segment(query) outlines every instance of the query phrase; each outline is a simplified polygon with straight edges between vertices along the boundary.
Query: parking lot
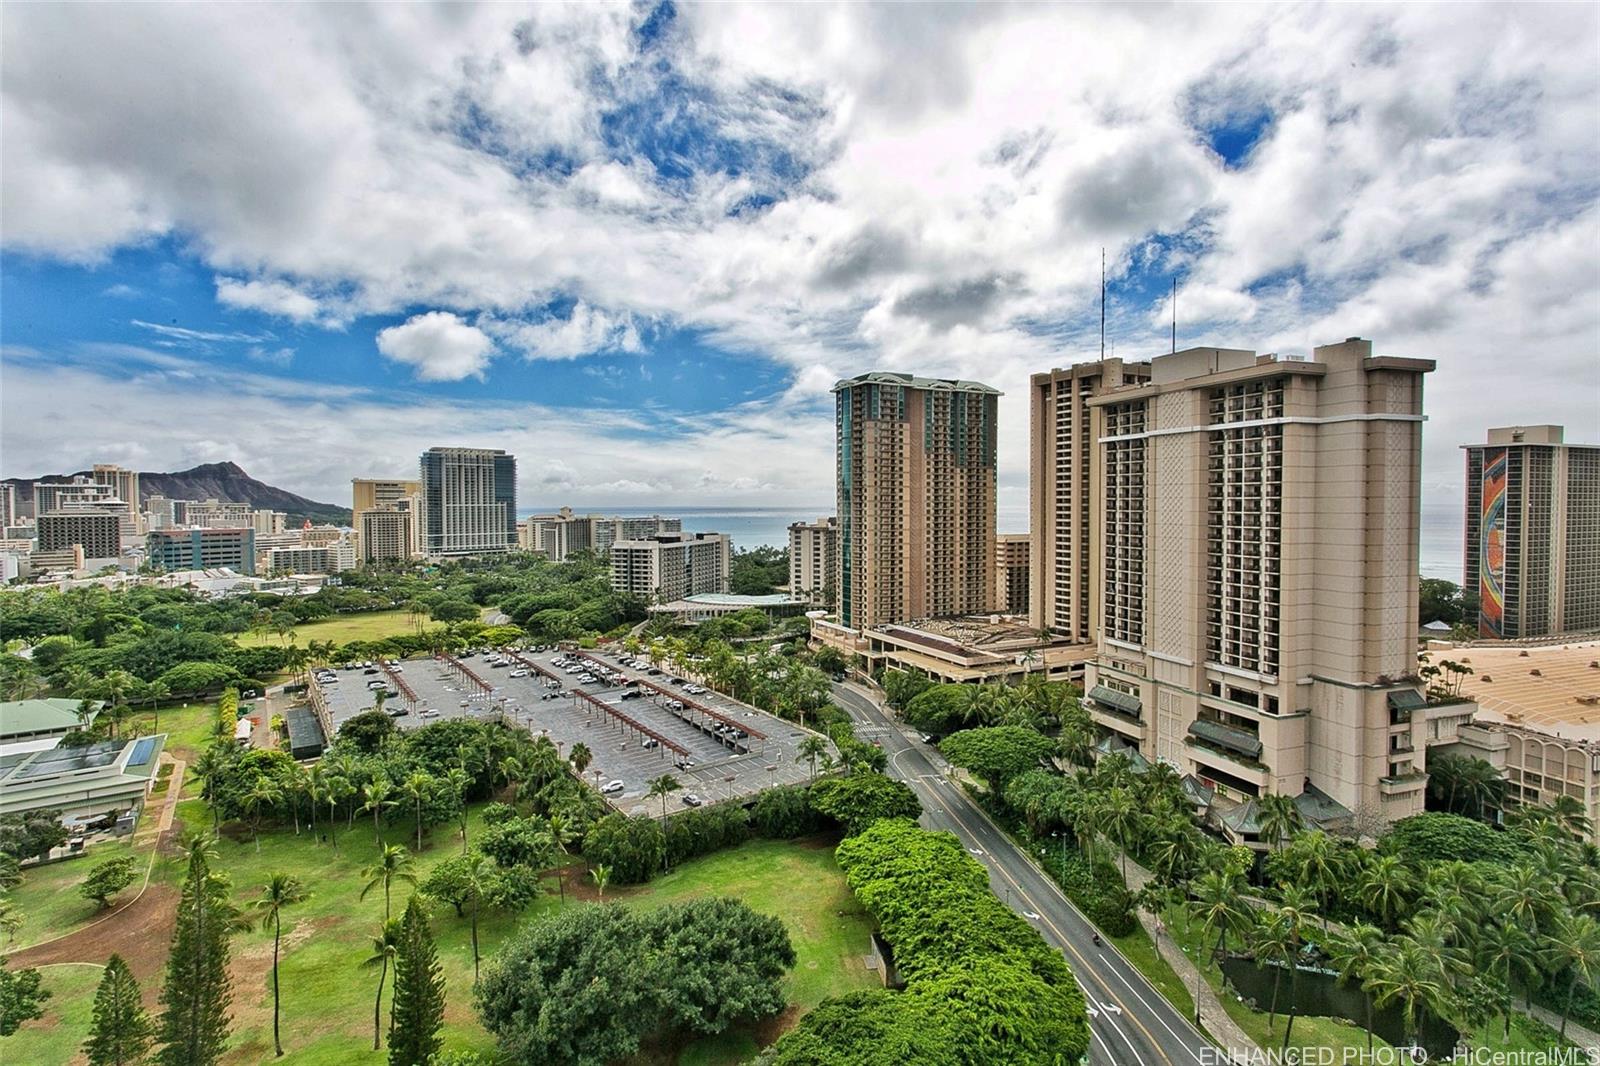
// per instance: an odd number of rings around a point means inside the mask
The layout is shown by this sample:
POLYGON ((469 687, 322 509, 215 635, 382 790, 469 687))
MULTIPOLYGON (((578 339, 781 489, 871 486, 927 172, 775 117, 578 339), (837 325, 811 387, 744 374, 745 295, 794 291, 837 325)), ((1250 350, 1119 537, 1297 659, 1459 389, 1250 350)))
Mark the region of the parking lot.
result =
POLYGON ((575 743, 585 743, 593 757, 585 776, 623 813, 661 813, 661 801, 647 796, 649 780, 671 773, 683 787, 666 801, 669 813, 700 801, 707 804, 748 798, 765 787, 808 781, 811 767, 797 756, 808 730, 711 691, 687 692, 688 682, 645 664, 624 667, 622 654, 546 651, 504 655, 463 655, 455 659, 414 659, 390 666, 380 662, 329 671, 338 681, 315 681, 335 733, 344 721, 373 707, 373 688, 381 683, 389 694, 384 707, 404 730, 451 718, 501 719, 550 738, 565 755, 575 743))

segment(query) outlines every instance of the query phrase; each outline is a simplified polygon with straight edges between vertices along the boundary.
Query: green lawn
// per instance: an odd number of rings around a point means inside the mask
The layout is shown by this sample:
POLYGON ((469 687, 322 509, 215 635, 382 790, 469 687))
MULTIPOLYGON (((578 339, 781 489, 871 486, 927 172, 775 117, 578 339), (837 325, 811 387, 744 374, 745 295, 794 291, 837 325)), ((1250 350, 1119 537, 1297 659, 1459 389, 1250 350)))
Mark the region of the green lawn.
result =
MULTIPOLYGON (((309 1064, 379 1063, 387 1054, 371 1051, 376 972, 360 967, 384 907, 381 890, 362 900, 360 870, 376 853, 371 822, 357 818, 354 828, 337 833, 338 850, 307 832, 264 833, 258 850, 247 834, 219 841, 219 867, 229 875, 241 903, 253 898, 273 871, 293 872, 312 890, 311 899, 285 912, 282 963, 284 1062, 309 1064)), ((760 911, 784 917, 800 960, 787 982, 792 1002, 807 1009, 825 996, 872 984, 875 976, 862 965, 869 926, 832 859, 831 846, 761 841, 691 862, 647 886, 611 889, 606 899, 643 907, 709 894, 738 896, 760 911)), ((30 1024, 0 1047, 0 1061, 67 1062, 87 1032, 89 1004, 99 971, 86 967, 52 967, 46 970, 46 984, 56 993, 47 1018, 30 1024)), ((239 934, 232 940, 233 1037, 226 1063, 271 1061, 270 933, 258 930, 239 934)), ((471 1003, 472 967, 469 927, 447 904, 433 908, 435 935, 447 985, 445 1048, 490 1051, 493 1040, 478 1024, 471 1003)), ((73 889, 88 868, 82 861, 28 872, 16 895, 25 910, 38 910, 23 933, 61 932, 93 915, 73 889)), ((740 1062, 756 1049, 754 1032, 746 1030, 690 1045, 677 1061, 701 1064, 740 1062)), ((479 923, 481 953, 488 958, 520 921, 535 920, 560 906, 552 879, 546 895, 520 917, 487 914, 479 923)), ((437 863, 459 852, 459 841, 451 827, 436 827, 416 863, 419 880, 437 863)), ((209 811, 200 800, 187 799, 179 806, 178 819, 192 826, 209 826, 209 811)), ((182 873, 174 859, 158 860, 154 879, 176 885, 182 873)), ((402 825, 385 831, 386 842, 411 843, 402 825)), ((398 884, 393 903, 399 912, 410 889, 398 884)), ((469 822, 471 834, 482 828, 476 811, 469 822)))
POLYGON ((143 882, 149 851, 143 848, 136 850, 129 840, 120 840, 94 845, 81 856, 41 866, 27 868, 20 884, 10 891, 8 898, 22 913, 23 923, 14 940, 5 945, 6 952, 24 948, 67 932, 103 913, 96 903, 79 896, 78 887, 92 869, 102 861, 131 856, 135 858, 138 876, 134 884, 113 900, 113 904, 134 897, 143 882))
MULTIPOLYGON (((291 641, 302 647, 308 646, 311 641, 330 641, 340 644, 356 641, 371 641, 415 632, 415 625, 405 610, 391 610, 347 615, 300 624, 295 628, 291 641)), ((234 634, 235 640, 242 646, 282 646, 284 642, 276 633, 246 633, 234 634)))

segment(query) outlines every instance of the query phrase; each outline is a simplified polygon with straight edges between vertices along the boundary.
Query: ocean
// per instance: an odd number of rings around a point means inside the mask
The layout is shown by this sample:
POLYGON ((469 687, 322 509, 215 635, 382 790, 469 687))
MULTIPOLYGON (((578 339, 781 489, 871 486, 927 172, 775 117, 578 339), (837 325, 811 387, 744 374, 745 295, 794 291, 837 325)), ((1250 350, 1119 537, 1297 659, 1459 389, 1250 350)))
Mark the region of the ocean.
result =
MULTIPOLYGON (((667 507, 575 508, 578 512, 625 516, 646 516, 654 514, 680 518, 686 531, 720 532, 730 536, 736 549, 749 549, 761 546, 787 548, 789 524, 832 514, 835 507, 830 503, 806 509, 741 507, 680 509, 667 507)), ((1462 520, 1459 501, 1442 501, 1431 504, 1425 501, 1422 508, 1419 558, 1421 575, 1460 582, 1462 562, 1462 520)), ((1028 505, 1002 503, 998 509, 998 533, 1023 532, 1028 528, 1028 505)), ((519 509, 520 516, 553 512, 557 507, 519 509)))

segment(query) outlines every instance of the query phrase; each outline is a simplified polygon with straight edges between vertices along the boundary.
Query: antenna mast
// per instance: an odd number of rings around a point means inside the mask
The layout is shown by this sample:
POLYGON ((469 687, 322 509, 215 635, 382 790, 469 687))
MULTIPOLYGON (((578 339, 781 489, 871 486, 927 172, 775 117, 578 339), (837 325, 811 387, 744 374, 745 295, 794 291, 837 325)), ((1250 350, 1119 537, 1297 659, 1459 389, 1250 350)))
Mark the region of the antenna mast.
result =
POLYGON ((1172 343, 1171 350, 1175 355, 1176 349, 1176 305, 1177 283, 1176 275, 1174 276, 1172 284, 1172 343))
POLYGON ((1100 357, 1103 362, 1105 358, 1105 307, 1106 291, 1105 268, 1105 251, 1102 247, 1102 263, 1100 297, 1100 357))

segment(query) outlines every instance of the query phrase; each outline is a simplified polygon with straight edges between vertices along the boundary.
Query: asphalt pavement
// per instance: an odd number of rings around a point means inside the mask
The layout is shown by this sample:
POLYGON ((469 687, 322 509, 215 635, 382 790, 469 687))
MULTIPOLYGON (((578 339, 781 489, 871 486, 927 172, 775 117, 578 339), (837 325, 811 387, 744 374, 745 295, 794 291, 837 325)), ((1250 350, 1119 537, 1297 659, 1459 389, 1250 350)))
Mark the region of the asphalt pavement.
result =
POLYGON ((1095 1066, 1217 1066, 1227 1059, 1108 942, 1096 947, 1093 926, 1012 840, 999 830, 947 774, 949 768, 934 748, 909 735, 863 689, 835 683, 833 697, 852 716, 860 739, 878 742, 888 756, 888 775, 906 783, 916 792, 925 811, 920 822, 927 828, 952 832, 988 870, 994 891, 1065 955, 1083 989, 1090 1012, 1091 1062, 1095 1066))

